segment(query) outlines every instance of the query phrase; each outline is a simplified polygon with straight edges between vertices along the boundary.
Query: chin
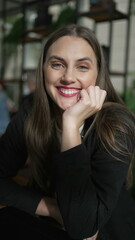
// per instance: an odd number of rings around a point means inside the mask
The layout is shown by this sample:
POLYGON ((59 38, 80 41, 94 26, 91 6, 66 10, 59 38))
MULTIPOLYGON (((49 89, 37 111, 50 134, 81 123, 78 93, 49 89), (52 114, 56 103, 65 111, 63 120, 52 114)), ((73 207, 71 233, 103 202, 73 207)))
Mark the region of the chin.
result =
POLYGON ((75 100, 73 101, 69 102, 71 101, 66 102, 62 102, 57 105, 64 111, 69 108, 76 104, 78 102, 75 100))
POLYGON ((63 111, 64 110, 65 111, 67 109, 73 106, 75 104, 67 104, 61 107, 63 111))

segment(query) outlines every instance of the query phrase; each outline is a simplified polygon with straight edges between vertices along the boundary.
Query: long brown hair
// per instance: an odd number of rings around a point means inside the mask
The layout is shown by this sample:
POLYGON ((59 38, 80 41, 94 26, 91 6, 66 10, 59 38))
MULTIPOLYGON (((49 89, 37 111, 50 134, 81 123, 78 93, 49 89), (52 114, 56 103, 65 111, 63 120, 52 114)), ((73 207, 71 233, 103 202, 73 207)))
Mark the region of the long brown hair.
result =
MULTIPOLYGON (((96 81, 96 85, 107 91, 106 102, 116 102, 123 105, 122 101, 115 91, 111 82, 109 76, 104 56, 101 48, 93 32, 88 28, 76 25, 69 25, 61 28, 54 32, 50 37, 48 41, 44 44, 40 58, 37 73, 36 89, 34 101, 32 109, 30 114, 26 122, 26 138, 29 155, 32 160, 32 165, 33 177, 35 181, 39 187, 51 195, 53 191, 50 186, 50 184, 52 177, 51 171, 52 159, 53 155, 59 151, 59 141, 56 132, 56 126, 58 123, 60 116, 59 112, 60 110, 55 103, 51 100, 46 91, 45 86, 45 81, 43 73, 43 67, 46 57, 48 50, 53 43, 61 37, 66 36, 70 36, 79 37, 85 39, 90 45, 92 47, 97 59, 98 76, 96 81)), ((102 110, 101 113, 97 114, 96 121, 98 128, 98 132, 99 136, 104 143, 106 136, 111 146, 111 138, 107 137, 107 133, 103 135, 103 131, 100 120, 104 114, 102 110)), ((120 127, 120 121, 116 124, 120 127)), ((114 131, 112 128, 112 136, 114 135, 114 131)), ((115 142, 113 146, 117 150, 115 142)))

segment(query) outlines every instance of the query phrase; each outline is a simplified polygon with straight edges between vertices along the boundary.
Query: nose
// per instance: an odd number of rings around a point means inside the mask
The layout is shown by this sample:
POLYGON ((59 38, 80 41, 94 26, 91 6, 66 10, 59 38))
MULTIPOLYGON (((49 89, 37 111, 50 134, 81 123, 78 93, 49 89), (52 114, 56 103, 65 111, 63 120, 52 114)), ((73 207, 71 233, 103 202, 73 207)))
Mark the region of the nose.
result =
POLYGON ((64 84, 68 85, 74 83, 76 81, 74 69, 70 68, 67 68, 64 72, 62 78, 61 79, 61 83, 64 84))

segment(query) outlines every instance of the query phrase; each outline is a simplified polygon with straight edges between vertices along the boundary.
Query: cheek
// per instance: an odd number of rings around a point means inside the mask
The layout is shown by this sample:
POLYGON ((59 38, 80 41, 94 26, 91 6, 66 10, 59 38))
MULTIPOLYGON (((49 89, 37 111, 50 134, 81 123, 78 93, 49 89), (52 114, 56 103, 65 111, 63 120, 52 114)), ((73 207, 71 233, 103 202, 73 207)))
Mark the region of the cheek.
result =
POLYGON ((46 68, 44 72, 45 80, 45 84, 48 83, 48 84, 52 82, 53 78, 53 76, 51 72, 50 70, 49 72, 48 68, 46 71, 46 68))
POLYGON ((44 70, 44 77, 45 87, 48 94, 51 95, 49 94, 50 92, 51 85, 52 83, 52 79, 53 79, 49 70, 44 70))
POLYGON ((87 76, 82 80, 82 84, 84 89, 87 89, 90 85, 95 86, 97 77, 97 73, 92 73, 94 74, 91 74, 87 76))
POLYGON ((54 85, 55 87, 56 80, 57 78, 56 73, 55 73, 49 69, 45 70, 47 71, 43 71, 45 72, 44 76, 45 86, 47 92, 50 96, 51 97, 55 94, 54 85))
POLYGON ((50 70, 48 70, 46 71, 44 77, 45 75, 45 85, 46 83, 52 85, 50 84, 54 85, 52 84, 56 85, 55 84, 58 80, 60 77, 60 76, 59 72, 50 70))

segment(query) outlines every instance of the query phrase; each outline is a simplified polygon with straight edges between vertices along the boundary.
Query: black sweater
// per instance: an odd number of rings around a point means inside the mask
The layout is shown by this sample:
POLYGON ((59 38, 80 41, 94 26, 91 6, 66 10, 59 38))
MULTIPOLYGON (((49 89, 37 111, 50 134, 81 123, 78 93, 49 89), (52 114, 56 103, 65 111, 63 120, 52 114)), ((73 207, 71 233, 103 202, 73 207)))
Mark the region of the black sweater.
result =
MULTIPOLYGON (((113 216, 116 210, 114 209, 121 209, 121 212, 125 211, 124 206, 126 206, 119 201, 123 195, 122 200, 127 206, 129 218, 131 218, 134 240, 135 238, 135 223, 132 222, 135 220, 135 205, 131 197, 126 196, 130 194, 126 190, 125 185, 130 159, 122 155, 117 156, 123 161, 116 160, 113 155, 114 153, 110 154, 106 151, 94 132, 90 132, 85 142, 73 148, 58 154, 54 159, 54 169, 56 193, 57 194, 58 202, 63 218, 66 229, 71 237, 75 239, 79 239, 89 237, 96 233, 96 231, 107 225, 113 216)), ((30 101, 26 102, 11 121, 4 135, 0 139, 0 203, 9 206, 13 206, 29 213, 34 214, 38 204, 43 195, 31 189, 19 185, 11 179, 17 174, 18 170, 25 165, 27 158, 27 151, 24 133, 24 123, 31 106, 31 98, 30 101)), ((135 143, 129 145, 127 137, 127 145, 131 152, 135 143)), ((125 141, 125 138, 118 137, 120 142, 125 141)), ((115 223, 115 217, 112 223, 111 221, 111 226, 115 223)))

